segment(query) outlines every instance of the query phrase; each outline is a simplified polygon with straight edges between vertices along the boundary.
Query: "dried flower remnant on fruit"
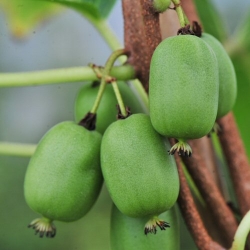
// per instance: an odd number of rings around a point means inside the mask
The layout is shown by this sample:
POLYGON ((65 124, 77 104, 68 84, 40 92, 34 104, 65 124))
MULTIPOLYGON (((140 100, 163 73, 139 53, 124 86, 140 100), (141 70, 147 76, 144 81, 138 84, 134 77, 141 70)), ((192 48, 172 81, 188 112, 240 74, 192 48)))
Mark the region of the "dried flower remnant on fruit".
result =
POLYGON ((28 226, 28 228, 33 228, 35 230, 35 234, 39 234, 40 237, 43 238, 41 237, 45 236, 49 238, 54 238, 56 234, 56 228, 52 221, 46 218, 40 218, 33 220, 28 226))
POLYGON ((94 130, 95 130, 96 124, 96 114, 94 113, 88 112, 85 116, 78 124, 81 126, 82 126, 91 131, 94 130))
POLYGON ((185 26, 180 28, 179 30, 178 28, 177 35, 195 35, 195 34, 191 29, 190 25, 189 24, 185 26))
POLYGON ((147 233, 152 233, 156 234, 157 230, 157 226, 162 230, 166 230, 166 228, 170 228, 170 227, 169 223, 159 219, 158 217, 154 217, 148 221, 145 226, 144 231, 145 235, 149 234, 147 233))
POLYGON ((128 117, 132 114, 130 108, 126 106, 126 108, 125 106, 126 110, 127 116, 123 116, 121 112, 120 105, 119 107, 118 103, 116 107, 118 112, 117 115, 117 120, 124 119, 126 119, 128 117))
POLYGON ((190 157, 192 154, 192 150, 188 143, 184 141, 181 141, 180 139, 180 141, 176 143, 176 144, 172 146, 172 148, 168 151, 170 155, 176 154, 174 153, 176 152, 181 156, 185 156, 190 157))
POLYGON ((196 21, 193 21, 192 29, 194 33, 195 36, 200 37, 202 36, 202 28, 200 24, 196 21))

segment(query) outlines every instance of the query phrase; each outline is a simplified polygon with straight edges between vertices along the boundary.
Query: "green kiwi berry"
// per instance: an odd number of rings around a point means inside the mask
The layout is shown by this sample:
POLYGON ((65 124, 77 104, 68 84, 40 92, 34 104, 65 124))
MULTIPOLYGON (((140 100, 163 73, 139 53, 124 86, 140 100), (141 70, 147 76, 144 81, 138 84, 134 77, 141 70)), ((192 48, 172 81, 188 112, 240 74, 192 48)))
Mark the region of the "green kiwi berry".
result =
POLYGON ((185 140, 200 138, 208 134, 211 130, 214 124, 217 115, 219 94, 219 88, 218 65, 216 57, 212 49, 201 39, 192 35, 180 35, 178 36, 170 37, 164 40, 158 45, 153 54, 150 67, 149 92, 149 100, 150 116, 152 124, 156 131, 162 135, 172 138, 176 138, 179 142, 171 148, 170 153, 172 154, 177 151, 181 154, 190 156, 192 151, 185 140))
MULTIPOLYGON (((179 192, 179 178, 178 173, 174 159, 167 154, 167 151, 170 147, 168 140, 156 132, 152 126, 149 116, 144 114, 134 114, 123 120, 119 120, 111 124, 105 132, 103 136, 101 147, 101 166, 105 182, 108 190, 114 203, 123 214, 132 217, 140 217, 149 216, 152 220, 146 227, 146 233, 153 232, 153 225, 157 226, 157 216, 172 207, 176 202, 179 192)), ((162 222, 158 225, 163 230, 167 225, 162 222)))
POLYGON ((135 218, 129 217, 123 214, 119 211, 115 205, 113 205, 111 215, 110 240, 111 238, 111 250, 136 250, 140 249, 147 250, 180 250, 180 227, 177 209, 176 205, 169 210, 159 215, 159 219, 162 221, 168 221, 169 225, 166 230, 166 233, 161 232, 155 235, 148 235, 146 238, 141 229, 144 227, 146 222, 150 219, 148 216, 139 218, 135 218))
POLYGON ((218 105, 217 120, 225 115, 230 111, 231 111, 235 103, 237 94, 237 82, 234 67, 230 58, 223 46, 216 38, 211 35, 206 33, 202 33, 201 39, 204 41, 211 47, 215 54, 218 62, 219 76, 219 100, 218 105))
POLYGON ((48 131, 40 141, 34 154, 31 158, 26 172, 24 184, 24 193, 26 201, 30 208, 43 216, 43 218, 34 220, 29 226, 35 229, 40 236, 54 237, 56 230, 52 222, 55 220, 69 222, 77 220, 84 216, 91 208, 95 202, 99 194, 103 180, 100 165, 100 153, 101 135, 95 131, 90 131, 85 128, 74 123, 66 121, 56 125, 48 131))
POLYGON ((153 6, 156 11, 161 13, 168 9, 169 5, 170 7, 171 1, 172 0, 153 0, 153 6))

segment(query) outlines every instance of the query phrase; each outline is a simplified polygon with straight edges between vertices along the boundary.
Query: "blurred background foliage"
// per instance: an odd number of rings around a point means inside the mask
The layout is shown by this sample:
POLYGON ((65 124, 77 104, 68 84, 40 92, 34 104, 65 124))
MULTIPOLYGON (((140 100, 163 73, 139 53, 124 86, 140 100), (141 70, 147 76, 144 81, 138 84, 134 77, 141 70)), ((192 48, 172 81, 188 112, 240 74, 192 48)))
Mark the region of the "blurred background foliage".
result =
MULTIPOLYGON (((103 66, 111 51, 103 39, 88 20, 74 10, 54 3, 38 2, 0 0, 0 72, 17 72, 79 66, 86 66, 90 61, 103 66)), ((28 223, 38 215, 31 211, 24 201, 23 192, 23 181, 29 158, 0 156, 0 249, 7 250, 17 250, 24 249, 28 250, 57 249, 64 250, 68 249, 101 250, 109 249, 109 218, 111 202, 105 187, 93 209, 82 219, 73 223, 66 223, 56 222, 59 234, 53 239, 41 239, 34 235, 33 231, 27 228, 28 223)), ((46 131, 54 125, 61 121, 74 120, 74 101, 77 93, 83 83, 68 83, 48 86, 5 88, 0 88, 0 141, 31 143, 37 143, 46 131)), ((234 63, 238 81, 238 96, 234 111, 249 157, 250 155, 250 144, 249 135, 250 117, 249 113, 250 101, 250 2, 246 0, 235 1, 231 0, 215 0, 211 1, 195 0, 199 12, 205 25, 205 30, 215 35, 226 47, 234 63), (207 25, 210 19, 213 25, 207 25)), ((122 43, 123 39, 123 23, 121 5, 121 1, 117 1, 108 17, 108 22, 122 43)), ((182 234, 182 250, 196 249, 183 222, 181 222, 182 234)))

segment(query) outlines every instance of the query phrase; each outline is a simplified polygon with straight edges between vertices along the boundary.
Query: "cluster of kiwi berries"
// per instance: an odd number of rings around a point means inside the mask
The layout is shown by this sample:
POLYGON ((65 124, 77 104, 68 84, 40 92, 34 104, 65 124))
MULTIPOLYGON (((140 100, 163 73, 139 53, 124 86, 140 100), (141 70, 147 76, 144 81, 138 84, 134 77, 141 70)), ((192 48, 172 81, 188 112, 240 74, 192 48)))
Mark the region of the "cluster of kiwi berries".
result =
POLYGON ((162 245, 168 245, 170 249, 179 249, 177 220, 175 204, 179 193, 179 179, 175 161, 172 155, 176 151, 187 156, 191 156, 191 149, 185 140, 199 138, 205 136, 213 129, 215 121, 230 111, 235 101, 236 95, 236 79, 232 64, 222 45, 211 35, 203 33, 201 37, 193 35, 181 35, 167 38, 159 44, 153 55, 150 68, 149 100, 150 104, 150 115, 143 114, 143 109, 131 90, 125 83, 119 83, 119 88, 124 101, 130 107, 133 114, 125 118, 116 120, 116 100, 111 86, 107 85, 97 113, 96 129, 82 118, 91 108, 97 93, 98 83, 85 84, 77 97, 75 109, 76 122, 63 122, 55 126, 46 133, 39 143, 35 153, 31 159, 26 173, 24 186, 26 202, 35 211, 42 214, 42 218, 32 221, 30 225, 40 236, 55 237, 56 229, 53 223, 54 220, 69 222, 79 219, 89 211, 97 199, 104 180, 110 195, 114 203, 111 219, 111 249, 139 249, 138 243, 145 249, 160 249, 162 245), (169 227, 169 221, 177 225, 172 231, 171 241, 165 236, 160 235, 152 241, 147 241, 138 232, 143 224, 145 234, 156 233, 158 226, 162 231, 169 227), (171 148, 168 138, 178 138, 178 143, 171 148))
POLYGON ((175 162, 166 152, 170 145, 167 140, 157 133, 152 127, 149 116, 143 113, 143 108, 130 88, 123 82, 118 84, 123 99, 130 107, 134 114, 125 119, 116 121, 116 100, 111 85, 107 86, 101 101, 97 115, 96 130, 85 119, 81 119, 90 109, 97 94, 98 83, 94 82, 90 84, 85 84, 77 96, 75 108, 76 122, 66 121, 58 124, 49 130, 40 141, 27 169, 24 186, 25 196, 28 205, 36 212, 43 216, 31 222, 29 226, 33 228, 41 236, 54 237, 56 233, 56 228, 53 223, 54 220, 69 222, 77 220, 84 216, 91 208, 97 199, 104 179, 113 200, 119 209, 127 215, 135 217, 149 216, 150 222, 145 232, 156 232, 156 222, 163 229, 169 226, 166 222, 155 217, 173 206, 177 198, 179 190, 178 174, 176 169, 175 162))

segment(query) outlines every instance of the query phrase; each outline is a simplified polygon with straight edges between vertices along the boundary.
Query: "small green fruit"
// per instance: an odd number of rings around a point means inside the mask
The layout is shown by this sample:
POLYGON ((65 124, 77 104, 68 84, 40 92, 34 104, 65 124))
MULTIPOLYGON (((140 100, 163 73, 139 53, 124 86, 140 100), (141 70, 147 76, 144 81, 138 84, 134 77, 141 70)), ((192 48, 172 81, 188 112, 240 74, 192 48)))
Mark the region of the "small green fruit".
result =
POLYGON ((100 155, 101 135, 97 132, 88 130, 72 122, 62 122, 50 129, 44 136, 39 143, 36 150, 29 163, 25 177, 24 186, 24 193, 26 201, 30 208, 36 212, 41 214, 44 218, 33 221, 30 226, 40 233, 41 238, 45 234, 49 237, 53 237, 55 233, 55 229, 52 223, 53 219, 68 222, 78 220, 88 212, 95 202, 99 194, 103 180, 100 165, 100 155))
MULTIPOLYGON (((100 103, 99 107, 97 111, 96 130, 102 134, 103 134, 106 129, 111 123, 115 121, 118 112, 116 107, 117 101, 112 87, 110 83, 106 87, 100 103)), ((99 82, 95 82, 93 83, 85 83, 79 92, 76 98, 75 105, 75 119, 77 123, 91 110, 95 101, 99 87, 99 82)), ((135 95, 131 89, 126 83, 122 82, 118 82, 118 86, 122 96, 125 105, 130 107, 132 113, 138 113, 143 112, 142 106, 135 95)))
MULTIPOLYGON (((101 167, 106 185, 113 201, 120 211, 126 215, 132 217, 136 217, 151 216, 152 219, 157 215, 171 208, 176 202, 179 192, 179 178, 178 173, 174 159, 166 153, 170 146, 169 142, 155 131, 151 124, 149 116, 144 114, 134 114, 123 120, 119 120, 110 125, 104 134, 101 146, 101 167)), ((150 230, 145 233, 152 231, 150 230)))
POLYGON ((171 1, 172 0, 153 0, 153 6, 156 11, 161 13, 168 9, 169 5, 170 7, 171 1))
POLYGON ((146 237, 142 232, 141 229, 150 218, 148 217, 136 218, 132 218, 127 216, 123 214, 113 204, 111 215, 111 229, 110 233, 111 241, 111 250, 137 250, 141 249, 146 250, 180 250, 180 228, 176 205, 169 210, 159 215, 159 219, 169 222, 171 228, 166 229, 166 233, 159 233, 155 235, 150 235, 146 237))
MULTIPOLYGON (((175 138, 182 141, 181 149, 184 145, 184 154, 186 154, 186 140, 199 138, 208 134, 211 130, 214 124, 216 118, 218 106, 219 88, 218 67, 217 60, 213 51, 203 40, 195 36, 189 35, 180 35, 165 39, 159 44, 153 54, 150 67, 149 92, 149 98, 150 116, 153 127, 161 134, 171 138, 175 138)), ((177 151, 180 150, 176 146, 177 151)))
POLYGON ((218 62, 219 76, 219 98, 218 107, 217 120, 225 115, 230 111, 231 111, 235 103, 237 94, 237 82, 234 67, 231 60, 226 51, 222 45, 216 38, 211 35, 206 33, 202 33, 202 35, 201 39, 207 43, 213 50, 216 56, 218 62))

